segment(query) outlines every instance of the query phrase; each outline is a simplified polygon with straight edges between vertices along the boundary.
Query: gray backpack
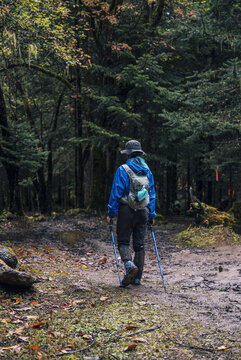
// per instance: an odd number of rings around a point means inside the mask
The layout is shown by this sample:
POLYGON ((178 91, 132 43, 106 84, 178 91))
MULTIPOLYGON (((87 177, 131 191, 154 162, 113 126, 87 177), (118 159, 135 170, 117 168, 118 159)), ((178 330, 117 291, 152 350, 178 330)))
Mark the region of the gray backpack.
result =
POLYGON ((148 192, 149 186, 149 180, 147 176, 148 175, 143 175, 139 173, 135 173, 127 164, 122 165, 123 169, 124 168, 128 175, 130 180, 130 190, 128 196, 122 197, 121 200, 122 203, 127 204, 133 209, 139 210, 144 209, 148 206, 150 200, 148 192))

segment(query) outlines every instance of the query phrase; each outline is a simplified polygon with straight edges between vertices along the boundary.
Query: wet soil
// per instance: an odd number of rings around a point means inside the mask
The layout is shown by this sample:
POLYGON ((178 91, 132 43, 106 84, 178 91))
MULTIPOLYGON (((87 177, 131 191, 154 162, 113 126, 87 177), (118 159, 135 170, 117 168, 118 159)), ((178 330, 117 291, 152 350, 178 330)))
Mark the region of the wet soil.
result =
MULTIPOLYGON (((146 253, 145 268, 142 283, 139 287, 131 285, 122 290, 148 303, 165 305, 169 311, 177 311, 184 316, 188 316, 191 322, 197 320, 218 334, 220 331, 225 332, 231 342, 236 343, 240 341, 241 327, 241 243, 235 245, 217 246, 206 248, 188 248, 174 241, 176 234, 187 227, 186 222, 174 222, 170 220, 167 224, 155 225, 154 230, 167 291, 164 291, 163 284, 157 260, 151 234, 148 230, 146 241, 146 253)), ((69 276, 69 291, 83 288, 84 290, 119 288, 119 282, 110 231, 106 224, 105 219, 83 215, 68 217, 60 217, 30 224, 16 223, 9 224, 8 228, 1 232, 0 241, 10 240, 16 247, 22 243, 30 247, 39 246, 46 249, 46 255, 52 249, 56 249, 77 266, 69 276)), ((31 254, 25 261, 40 267, 46 266, 46 259, 35 254, 31 254)), ((123 266, 118 256, 121 272, 123 274, 123 266)), ((68 274, 72 270, 68 266, 68 274)), ((221 356, 219 359, 229 359, 221 356)), ((202 357, 208 359, 213 357, 202 357)), ((63 268, 67 265, 63 263, 63 268)))

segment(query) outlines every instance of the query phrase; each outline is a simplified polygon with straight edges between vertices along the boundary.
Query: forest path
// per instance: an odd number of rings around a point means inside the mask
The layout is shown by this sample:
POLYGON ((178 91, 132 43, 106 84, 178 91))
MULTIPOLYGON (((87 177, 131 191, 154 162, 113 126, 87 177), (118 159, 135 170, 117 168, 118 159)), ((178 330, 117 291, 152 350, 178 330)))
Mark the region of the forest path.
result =
MULTIPOLYGON (((30 224, 9 223, 5 233, 2 232, 0 239, 4 241, 11 239, 10 243, 13 247, 25 268, 39 273, 43 282, 35 285, 36 290, 43 298, 48 293, 47 299, 56 297, 64 303, 64 296, 70 299, 81 293, 86 293, 90 303, 98 296, 104 301, 109 299, 112 293, 118 295, 121 305, 121 295, 125 300, 135 298, 140 307, 148 306, 165 308, 170 317, 174 314, 188 322, 191 328, 195 322, 200 323, 207 331, 207 335, 222 338, 225 334, 226 341, 236 346, 240 339, 241 331, 241 245, 223 246, 215 246, 203 249, 188 248, 174 241, 175 235, 187 226, 183 223, 170 223, 161 226, 155 225, 154 229, 167 290, 165 294, 153 242, 150 232, 148 232, 146 242, 146 259, 142 285, 138 287, 130 285, 126 288, 120 288, 111 237, 105 219, 76 215, 77 216, 62 217, 30 224)), ((232 352, 221 356, 206 357, 202 355, 199 359, 239 359, 232 352)), ((123 273, 123 266, 119 258, 120 267, 123 273)), ((228 347, 223 345, 223 351, 228 347)), ((237 350, 239 354, 241 349, 237 350)))

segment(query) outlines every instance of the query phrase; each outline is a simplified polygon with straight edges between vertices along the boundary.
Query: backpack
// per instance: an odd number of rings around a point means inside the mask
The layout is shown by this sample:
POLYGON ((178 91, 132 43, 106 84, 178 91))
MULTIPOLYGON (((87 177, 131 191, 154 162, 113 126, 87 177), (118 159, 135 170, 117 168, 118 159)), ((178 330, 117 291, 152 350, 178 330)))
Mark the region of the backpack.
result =
POLYGON ((139 173, 135 173, 127 164, 122 165, 123 169, 124 168, 128 175, 130 180, 130 190, 128 196, 122 197, 121 200, 122 203, 127 204, 133 209, 139 210, 144 209, 146 208, 150 201, 149 194, 148 195, 149 184, 149 180, 146 174, 144 175, 139 173))

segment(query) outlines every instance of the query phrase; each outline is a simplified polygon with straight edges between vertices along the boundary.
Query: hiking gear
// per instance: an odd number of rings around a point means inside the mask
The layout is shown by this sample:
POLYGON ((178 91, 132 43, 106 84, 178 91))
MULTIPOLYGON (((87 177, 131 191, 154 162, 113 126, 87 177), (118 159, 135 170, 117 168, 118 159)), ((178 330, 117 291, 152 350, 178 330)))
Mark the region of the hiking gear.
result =
POLYGON ((111 221, 109 226, 110 226, 111 235, 113 244, 114 251, 116 263, 118 274, 120 285, 121 287, 122 285, 122 284, 120 272, 118 260, 117 255, 116 249, 114 236, 113 232, 113 228, 112 226, 113 222, 111 221))
POLYGON ((157 258, 159 266, 162 279, 165 292, 166 292, 166 290, 164 278, 161 265, 160 262, 160 260, 158 252, 157 245, 155 239, 155 237, 152 226, 150 224, 150 228, 154 244, 157 258))
POLYGON ((124 168, 128 175, 130 180, 130 187, 128 196, 125 196, 121 198, 121 202, 125 204, 127 204, 133 209, 139 210, 147 207, 149 203, 150 199, 148 192, 149 186, 149 180, 146 174, 136 173, 132 171, 130 167, 126 164, 122 165, 123 169, 124 168))
MULTIPOLYGON (((147 217, 148 217, 146 209, 142 210, 138 210, 136 211, 132 209, 127 205, 121 204, 118 214, 117 223, 117 235, 118 247, 121 255, 121 248, 123 244, 129 248, 131 237, 133 234, 133 248, 135 252, 139 251, 144 249, 144 243, 146 232, 147 217)), ((126 260, 132 260, 130 258, 126 260)), ((121 259, 124 260, 126 259, 121 259)))
POLYGON ((132 261, 127 261, 125 264, 125 273, 124 277, 122 281, 122 286, 125 287, 132 283, 134 280, 138 271, 138 269, 132 261))
POLYGON ((125 154, 130 155, 133 153, 138 153, 145 154, 143 150, 141 149, 141 145, 139 141, 135 140, 129 140, 125 145, 125 149, 121 151, 121 154, 125 154))
MULTIPOLYGON (((120 203, 121 198, 128 195, 130 191, 130 180, 128 175, 124 168, 121 165, 117 170, 115 176, 110 196, 108 207, 108 215, 111 219, 116 216, 119 209, 120 203)), ((140 156, 135 158, 131 158, 127 160, 126 164, 136 173, 140 173, 147 176, 149 181, 149 188, 148 192, 150 199, 150 201, 147 207, 148 209, 148 218, 155 218, 156 215, 155 210, 155 200, 156 196, 155 193, 153 176, 151 172, 143 159, 142 159, 146 166, 141 165, 141 161, 139 161, 140 156)))
POLYGON ((144 266, 145 252, 143 248, 142 250, 135 253, 134 260, 134 264, 138 267, 138 271, 136 275, 136 279, 134 280, 141 280, 144 266))
POLYGON ((137 278, 136 278, 133 283, 133 285, 137 286, 141 285, 141 280, 137 278))
POLYGON ((118 247, 121 258, 121 259, 123 262, 124 263, 128 262, 126 261, 131 261, 132 259, 131 253, 129 247, 129 245, 122 244, 121 243, 118 247))

